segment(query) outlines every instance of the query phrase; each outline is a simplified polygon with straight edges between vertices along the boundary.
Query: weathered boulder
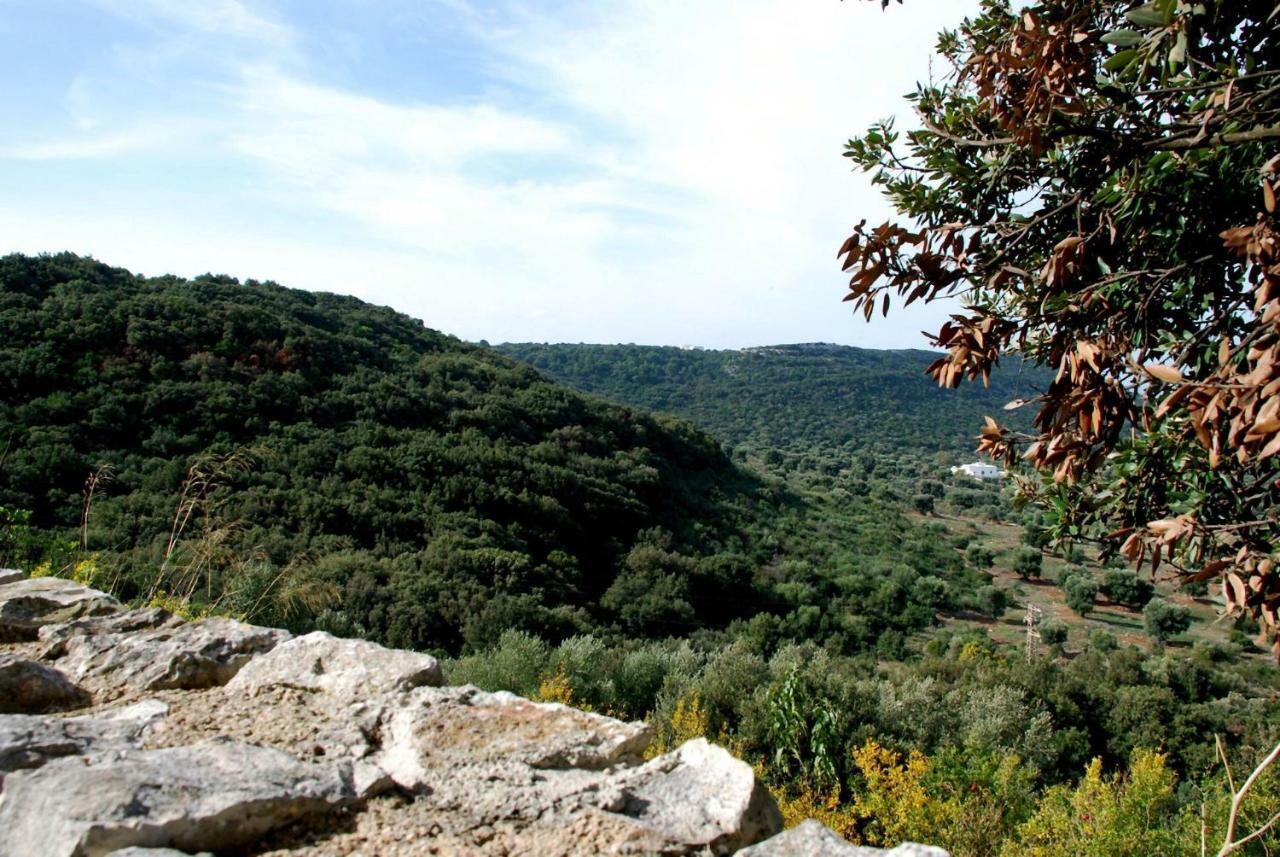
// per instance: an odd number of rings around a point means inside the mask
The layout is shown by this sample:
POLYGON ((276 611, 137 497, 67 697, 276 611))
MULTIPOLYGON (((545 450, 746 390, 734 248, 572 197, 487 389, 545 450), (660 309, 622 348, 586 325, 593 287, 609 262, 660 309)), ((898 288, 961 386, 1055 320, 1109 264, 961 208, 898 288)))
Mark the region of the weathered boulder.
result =
POLYGON ((405 650, 389 649, 367 641, 337 638, 324 632, 314 632, 284 642, 268 653, 254 659, 240 671, 228 685, 229 689, 255 692, 268 687, 281 686, 332 693, 347 698, 362 698, 424 686, 439 686, 443 679, 438 661, 429 655, 405 650))
POLYGON ((348 765, 302 763, 277 750, 226 740, 215 740, 186 747, 145 751, 130 751, 89 764, 78 758, 58 759, 37 770, 9 775, 0 807, 0 853, 12 857, 94 857, 130 846, 171 847, 186 851, 230 849, 250 844, 269 831, 309 816, 326 813, 353 800, 348 765))
POLYGON ((905 842, 891 850, 852 845, 817 820, 808 820, 793 828, 738 852, 738 857, 948 857, 947 852, 942 849, 905 842))
POLYGON ((78 707, 87 703, 90 697, 88 693, 68 680, 61 672, 37 662, 5 653, 0 653, 0 714, 23 713, 33 713, 78 707))
POLYGON ((110 595, 65 579, 53 577, 22 578, 0 585, 0 642, 11 642, 35 640, 40 627, 48 624, 66 622, 83 617, 113 613, 122 610, 120 603, 110 595))
POLYGON ((291 636, 285 631, 249 625, 224 618, 212 618, 135 633, 109 633, 69 636, 63 644, 64 654, 58 665, 77 680, 108 688, 130 688, 144 690, 173 689, 196 689, 224 685, 254 656, 268 651, 291 636))
MULTIPOLYGON (((627 723, 553 703, 535 703, 508 693, 487 693, 470 686, 440 689, 420 688, 388 706, 381 728, 381 749, 374 761, 401 787, 414 792, 425 788, 444 793, 463 784, 455 772, 484 770, 478 781, 526 783, 538 769, 598 771, 616 764, 638 762, 652 735, 643 723, 627 723)), ((475 798, 459 794, 462 803, 475 798)), ((474 804, 479 809, 486 802, 481 798, 474 804)))
POLYGON ((25 573, 20 570, 16 569, 0 568, 0 586, 2 586, 26 578, 25 573))
POLYGON ((46 625, 40 628, 37 635, 39 641, 44 644, 39 657, 45 659, 61 658, 66 652, 67 641, 74 637, 130 633, 145 630, 178 627, 184 621, 161 608, 128 609, 107 615, 84 618, 62 623, 46 625))
POLYGON ((0 786, 11 772, 24 769, 37 768, 54 759, 67 756, 81 757, 113 752, 136 747, 147 733, 166 714, 167 706, 157 700, 145 700, 140 703, 97 716, 63 718, 29 715, 0 715, 0 786))
POLYGON ((210 852, 204 852, 194 855, 174 849, 167 848, 128 847, 110 852, 106 857, 214 857, 210 852))
POLYGON ((752 768, 723 749, 700 738, 686 742, 673 752, 660 756, 637 768, 620 770, 612 775, 610 785, 622 792, 606 809, 628 816, 643 826, 691 850, 706 849, 716 854, 728 854, 772 835, 782 828, 781 813, 769 792, 756 778, 752 768))

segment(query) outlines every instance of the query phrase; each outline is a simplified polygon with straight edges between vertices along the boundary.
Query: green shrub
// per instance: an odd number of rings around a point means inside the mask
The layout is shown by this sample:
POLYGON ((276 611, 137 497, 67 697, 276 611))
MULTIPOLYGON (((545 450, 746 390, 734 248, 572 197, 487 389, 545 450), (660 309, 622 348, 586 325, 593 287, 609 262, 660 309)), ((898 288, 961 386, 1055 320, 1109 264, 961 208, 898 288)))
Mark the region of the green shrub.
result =
POLYGON ((1068 638, 1068 627, 1063 623, 1057 620, 1050 619, 1039 624, 1038 631, 1041 641, 1053 651, 1060 651, 1068 638))
POLYGON ((1082 616, 1088 615, 1093 609, 1099 586, 1092 574, 1085 572, 1078 572, 1067 577, 1062 587, 1067 606, 1074 612, 1082 616))
POLYGON ((1154 596, 1154 588, 1152 584, 1128 569, 1107 568, 1100 589, 1112 602, 1136 609, 1142 608, 1154 596))
POLYGON ((1043 564, 1043 557, 1039 549, 1027 547, 1018 550, 1014 557, 1013 564, 1013 570, 1023 579, 1039 578, 1042 574, 1043 564))
POLYGON ((1191 623, 1191 614, 1187 608, 1160 599, 1150 600, 1143 610, 1144 626, 1148 635, 1155 644, 1162 645, 1176 636, 1188 630, 1191 623))

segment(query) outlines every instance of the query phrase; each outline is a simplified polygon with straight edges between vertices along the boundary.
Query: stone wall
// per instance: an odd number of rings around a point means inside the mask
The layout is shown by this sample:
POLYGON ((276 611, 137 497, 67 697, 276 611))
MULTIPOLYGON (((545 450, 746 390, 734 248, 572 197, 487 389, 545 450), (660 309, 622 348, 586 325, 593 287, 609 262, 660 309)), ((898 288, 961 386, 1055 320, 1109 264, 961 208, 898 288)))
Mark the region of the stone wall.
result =
POLYGON ((456 855, 739 854, 760 857, 893 854, 899 857, 945 857, 944 851, 908 844, 887 852, 851 846, 814 821, 782 833, 778 807, 749 766, 701 738, 645 762, 648 726, 471 687, 443 687, 439 665, 430 656, 317 633, 300 636, 218 618, 185 622, 157 609, 127 609, 104 593, 58 578, 29 579, 13 571, 0 571, 0 853, 6 857, 134 857, 217 852, 259 855, 456 855))

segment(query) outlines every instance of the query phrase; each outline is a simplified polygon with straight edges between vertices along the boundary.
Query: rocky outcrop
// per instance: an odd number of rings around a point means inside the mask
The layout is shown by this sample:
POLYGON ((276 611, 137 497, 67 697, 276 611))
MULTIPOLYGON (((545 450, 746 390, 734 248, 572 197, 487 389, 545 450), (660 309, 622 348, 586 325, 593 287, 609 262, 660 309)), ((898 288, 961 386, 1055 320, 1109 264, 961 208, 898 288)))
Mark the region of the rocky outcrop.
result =
POLYGON ((99 715, 63 718, 44 716, 16 715, 0 716, 0 787, 4 784, 6 775, 18 770, 37 768, 54 759, 67 756, 96 757, 115 752, 139 747, 144 736, 167 712, 168 706, 156 700, 149 700, 99 715))
POLYGON ((208 852, 204 852, 194 855, 168 848, 156 848, 132 847, 111 851, 108 857, 214 857, 208 852))
POLYGON ((275 648, 270 654, 253 659, 231 682, 235 689, 252 692, 268 687, 293 687, 311 691, 322 691, 350 699, 407 690, 422 686, 439 686, 442 682, 441 670, 436 658, 412 651, 389 649, 366 641, 337 638, 323 632, 314 632, 291 640, 275 648))
POLYGON ((117 612, 122 608, 118 601, 105 593, 56 577, 31 578, 10 576, 9 582, 0 582, 0 642, 33 641, 42 625, 71 621, 78 618, 117 612))
POLYGON ((39 655, 46 659, 58 658, 65 655, 68 641, 75 637, 133 633, 138 631, 177 627, 183 624, 182 620, 159 607, 131 610, 124 610, 58 624, 46 625, 39 629, 37 637, 43 647, 39 655))
POLYGON ((75 679, 101 688, 146 690, 207 688, 226 684, 254 655, 266 652, 290 637, 288 632, 249 625, 229 619, 215 618, 133 633, 97 633, 69 635, 61 645, 63 653, 59 662, 63 669, 75 679))
POLYGON ((249 845, 269 831, 309 816, 326 813, 354 800, 348 768, 299 762, 281 751, 223 739, 187 747, 119 753, 91 765, 76 757, 53 761, 37 770, 13 774, 7 779, 0 809, 0 852, 15 857, 104 854, 127 846, 169 846, 186 850, 223 849, 249 845))
POLYGON ((739 857, 949 857, 943 849, 912 843, 904 843, 888 851, 875 848, 854 846, 817 821, 808 820, 763 842, 738 851, 739 857))
POLYGON ((298 637, 225 619, 184 622, 159 609, 127 610, 105 594, 65 581, 0 576, 0 609, 7 646, 0 646, 0 699, 27 712, 67 705, 93 708, 83 715, 0 714, 0 855, 159 857, 225 850, 268 857, 448 854, 715 854, 782 855, 890 853, 899 857, 936 857, 943 852, 905 845, 892 852, 853 848, 815 822, 782 834, 778 807, 747 764, 700 738, 646 762, 650 728, 567 707, 469 687, 441 687, 440 665, 430 656, 317 633, 298 637))
POLYGON ((782 818, 777 806, 765 787, 758 782, 750 766, 702 738, 686 742, 674 752, 656 758, 641 767, 620 772, 611 779, 610 786, 622 792, 621 803, 613 808, 669 840, 694 849, 705 849, 715 854, 731 854, 782 829, 782 818))
POLYGON ((38 662, 8 654, 0 653, 0 714, 42 712, 82 706, 90 700, 88 693, 70 681, 61 672, 38 662))

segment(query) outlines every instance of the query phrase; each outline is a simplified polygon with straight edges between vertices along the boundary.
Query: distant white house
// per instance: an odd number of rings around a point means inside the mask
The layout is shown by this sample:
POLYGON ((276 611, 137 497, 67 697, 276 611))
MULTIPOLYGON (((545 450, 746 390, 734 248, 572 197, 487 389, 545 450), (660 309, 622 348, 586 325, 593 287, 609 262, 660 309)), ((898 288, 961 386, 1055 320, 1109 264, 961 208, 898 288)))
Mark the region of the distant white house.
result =
POLYGON ((1004 471, 994 464, 982 462, 975 462, 949 468, 953 474, 959 473, 980 480, 998 480, 1004 477, 1004 471))

